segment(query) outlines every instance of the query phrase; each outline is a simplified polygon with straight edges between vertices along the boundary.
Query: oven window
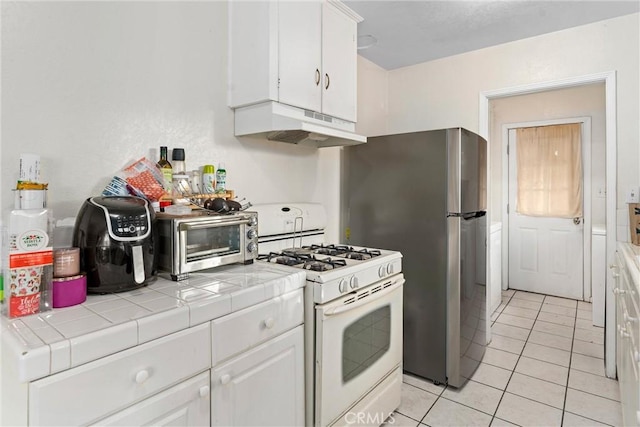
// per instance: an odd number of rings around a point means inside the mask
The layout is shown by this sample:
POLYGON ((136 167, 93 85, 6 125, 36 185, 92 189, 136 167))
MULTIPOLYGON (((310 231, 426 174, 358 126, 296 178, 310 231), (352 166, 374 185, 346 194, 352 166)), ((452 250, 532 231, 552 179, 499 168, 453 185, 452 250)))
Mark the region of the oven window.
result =
POLYGON ((345 328, 343 335, 342 374, 343 384, 356 377, 383 356, 388 351, 390 346, 391 322, 391 310, 389 304, 363 316, 345 328))
POLYGON ((239 253, 241 240, 240 235, 241 228, 236 226, 225 226, 223 227, 215 227, 190 230, 187 231, 186 247, 186 253, 187 262, 191 262, 216 256, 221 256, 239 253))

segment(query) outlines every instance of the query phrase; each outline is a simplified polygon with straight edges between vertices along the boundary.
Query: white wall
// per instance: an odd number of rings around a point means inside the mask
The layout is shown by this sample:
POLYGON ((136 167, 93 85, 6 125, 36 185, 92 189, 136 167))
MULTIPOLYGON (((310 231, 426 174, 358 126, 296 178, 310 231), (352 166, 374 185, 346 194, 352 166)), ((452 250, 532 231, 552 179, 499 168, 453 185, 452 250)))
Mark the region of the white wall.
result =
POLYGON ((490 101, 490 146, 492 199, 490 205, 493 221, 500 221, 502 212, 502 158, 503 154, 502 127, 505 124, 580 117, 591 117, 591 139, 589 149, 591 153, 591 209, 592 224, 605 224, 605 197, 598 197, 597 188, 606 188, 605 165, 605 92, 604 83, 595 84, 537 93, 495 99, 490 101))
POLYGON ((252 138, 233 137, 233 112, 227 106, 227 2, 10 2, 2 1, 2 101, 1 200, 3 211, 14 204, 10 188, 14 188, 20 153, 31 152, 42 155, 44 181, 49 182, 49 202, 57 218, 75 214, 85 198, 100 193, 113 174, 131 160, 144 156, 157 158, 159 145, 185 148, 188 169, 224 160, 228 173, 228 187, 254 203, 308 201, 328 202, 336 195, 339 177, 329 178, 318 168, 333 164, 335 153, 252 138))
POLYGON ((618 198, 618 208, 625 208, 623 194, 626 188, 640 184, 640 136, 638 124, 640 113, 639 58, 640 54, 639 23, 640 13, 621 17, 437 60, 395 70, 389 72, 389 109, 388 130, 392 133, 460 126, 478 132, 479 93, 511 87, 615 70, 617 75, 618 198))

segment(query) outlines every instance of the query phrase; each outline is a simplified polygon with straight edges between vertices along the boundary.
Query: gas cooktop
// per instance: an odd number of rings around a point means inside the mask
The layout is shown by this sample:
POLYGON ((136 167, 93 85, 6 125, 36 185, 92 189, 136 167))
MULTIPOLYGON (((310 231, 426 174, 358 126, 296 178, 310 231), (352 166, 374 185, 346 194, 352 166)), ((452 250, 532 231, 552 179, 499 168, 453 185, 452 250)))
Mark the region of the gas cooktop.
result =
POLYGON ((258 256, 257 260, 306 270, 307 281, 315 283, 314 299, 318 303, 322 303, 342 295, 370 285, 387 277, 401 272, 401 254, 395 251, 331 244, 319 244, 287 249, 258 256))
POLYGON ((315 271, 326 271, 349 266, 347 260, 365 261, 381 255, 381 251, 376 249, 358 248, 345 245, 331 245, 312 245, 299 248, 292 248, 259 256, 257 260, 260 260, 315 271))

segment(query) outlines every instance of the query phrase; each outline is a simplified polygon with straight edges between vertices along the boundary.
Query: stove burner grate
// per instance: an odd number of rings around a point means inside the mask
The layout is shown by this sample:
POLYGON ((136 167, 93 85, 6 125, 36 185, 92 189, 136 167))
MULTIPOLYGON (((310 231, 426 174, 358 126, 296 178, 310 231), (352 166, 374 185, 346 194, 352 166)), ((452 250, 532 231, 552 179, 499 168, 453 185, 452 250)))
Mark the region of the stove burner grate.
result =
POLYGON ((331 270, 337 268, 346 266, 346 261, 338 259, 339 260, 329 258, 321 259, 311 256, 310 259, 305 262, 303 268, 308 270, 317 271, 326 271, 331 270))
POLYGON ((313 253, 325 255, 336 256, 357 260, 367 260, 382 254, 379 250, 371 249, 356 249, 347 245, 336 245, 332 244, 328 245, 323 244, 319 245, 304 246, 301 250, 306 250, 313 253))

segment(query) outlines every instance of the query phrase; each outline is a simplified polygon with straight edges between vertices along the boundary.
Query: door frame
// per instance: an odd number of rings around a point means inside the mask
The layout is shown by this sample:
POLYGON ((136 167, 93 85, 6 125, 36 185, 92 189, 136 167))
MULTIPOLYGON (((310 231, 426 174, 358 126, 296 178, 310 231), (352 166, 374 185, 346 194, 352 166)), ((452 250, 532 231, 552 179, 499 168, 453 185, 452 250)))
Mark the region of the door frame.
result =
MULTIPOLYGON (((605 117, 606 135, 605 139, 606 163, 606 265, 614 265, 615 259, 617 224, 617 97, 617 79, 616 70, 605 72, 527 84, 517 86, 479 92, 479 134, 488 140, 490 123, 489 100, 517 95, 535 93, 596 83, 605 83, 605 117)), ((605 286, 606 290, 605 317, 605 372, 607 377, 612 378, 616 376, 615 330, 616 320, 615 316, 616 310, 613 289, 615 282, 612 269, 607 269, 605 286)), ((490 150, 487 150, 487 161, 488 172, 487 177, 488 200, 491 201, 490 170, 490 150)), ((490 316, 487 316, 487 341, 490 341, 490 316)), ((489 208, 487 226, 491 225, 491 212, 489 208)), ((488 283, 490 283, 490 265, 487 265, 488 283)), ((490 292, 487 292, 487 303, 490 304, 490 292)), ((488 250, 487 263, 490 258, 490 246, 488 250)))
POLYGON ((574 118, 552 119, 548 120, 512 123, 502 125, 502 237, 502 264, 501 281, 503 290, 508 289, 509 275, 509 215, 507 207, 509 202, 509 156, 507 147, 509 142, 509 131, 519 128, 581 123, 581 150, 583 194, 583 271, 582 293, 584 300, 590 301, 591 297, 591 229, 592 225, 591 211, 592 207, 591 182, 591 150, 592 146, 591 135, 591 117, 576 117, 574 118))

